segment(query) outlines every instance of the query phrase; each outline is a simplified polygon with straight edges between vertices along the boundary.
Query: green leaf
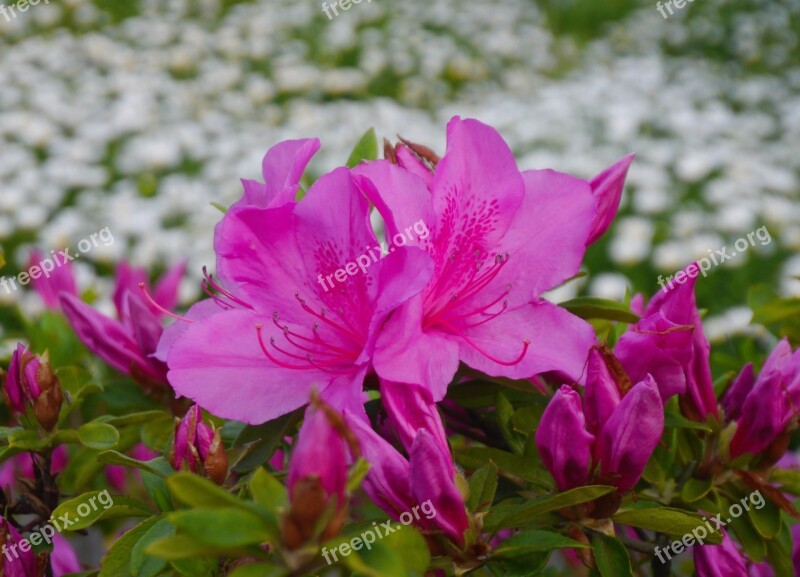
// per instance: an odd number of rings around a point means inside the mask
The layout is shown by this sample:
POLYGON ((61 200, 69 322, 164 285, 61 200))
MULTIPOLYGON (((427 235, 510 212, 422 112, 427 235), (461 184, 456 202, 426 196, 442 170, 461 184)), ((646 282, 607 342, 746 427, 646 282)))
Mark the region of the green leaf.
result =
POLYGON ((119 432, 112 426, 105 423, 97 422, 89 422, 74 430, 63 430, 58 432, 55 436, 54 442, 59 443, 79 443, 86 447, 93 449, 109 449, 114 447, 118 442, 120 438, 119 432))
POLYGON ((168 518, 181 532, 195 539, 217 547, 228 548, 265 543, 271 540, 272 536, 262 520, 257 514, 238 508, 216 508, 212 509, 196 509, 169 513, 168 518))
POLYGON ((218 202, 213 201, 209 203, 212 204, 210 205, 217 209, 222 213, 225 214, 227 213, 229 209, 224 205, 218 202))
POLYGON ((490 461, 494 462, 499 468, 501 473, 522 479, 531 482, 548 489, 552 487, 552 477, 542 468, 537 467, 537 461, 532 459, 497 449, 481 447, 475 447, 456 452, 456 460, 467 469, 478 469, 490 461))
POLYGON ((132 574, 138 577, 157 577, 166 566, 168 562, 160 558, 145 554, 145 548, 155 541, 168 536, 174 535, 176 529, 166 519, 160 519, 156 524, 151 527, 139 540, 134 547, 131 554, 130 567, 132 574))
POLYGON ((364 134, 355 146, 350 155, 347 162, 347 167, 351 169, 363 161, 377 160, 378 156, 378 144, 376 134, 374 128, 369 128, 364 134))
POLYGON ((257 564, 243 565, 238 567, 229 573, 227 577, 283 577, 288 574, 289 570, 284 568, 275 566, 267 563, 255 563, 257 564))
POLYGON ((796 577, 792 555, 798 544, 793 544, 792 532, 788 525, 784 523, 780 535, 776 538, 767 542, 767 554, 770 564, 775 572, 775 577, 796 577))
POLYGON ((251 478, 249 484, 250 492, 256 502, 262 505, 275 514, 288 507, 288 496, 287 491, 284 485, 278 481, 263 468, 258 468, 251 478))
POLYGON ((505 541, 490 553, 492 557, 511 558, 534 553, 548 552, 556 549, 577 548, 589 548, 587 545, 551 531, 537 530, 528 530, 513 536, 505 541))
POLYGON ((498 467, 491 461, 480 468, 473 473, 469 480, 469 498, 467 502, 467 506, 470 511, 479 511, 490 507, 494 499, 498 483, 498 467))
MULTIPOLYGON (((691 533, 695 528, 705 524, 705 518, 698 514, 685 511, 680 509, 661 507, 644 508, 623 510, 613 516, 613 522, 659 532, 674 536, 681 536, 691 533)), ((720 533, 712 533, 705 540, 714 544, 720 544, 722 539, 720 533)))
POLYGON ((181 472, 171 476, 167 480, 167 484, 176 499, 187 505, 198 508, 221 507, 236 507, 250 510, 245 502, 233 496, 207 479, 185 472, 181 472))
POLYGON ((524 526, 534 521, 543 514, 591 501, 616 491, 616 487, 597 485, 580 487, 558 494, 541 498, 521 507, 520 510, 503 519, 499 526, 508 528, 524 526))
POLYGON ((708 494, 712 487, 712 478, 704 479, 689 478, 683 486, 681 490, 681 499, 687 503, 693 503, 703 498, 708 494))
POLYGON ((359 458, 357 462, 351 468, 348 474, 347 487, 348 492, 353 493, 360 488, 361 484, 368 474, 371 467, 370 463, 363 458, 359 458))
POLYGON ((627 549, 618 539, 599 533, 595 533, 592 537, 592 547, 598 571, 602 577, 632 577, 632 571, 630 559, 627 549))
POLYGON ((232 550, 210 545, 206 542, 195 539, 188 535, 179 534, 153 542, 145 549, 145 553, 166 559, 171 562, 196 558, 211 557, 218 557, 226 555, 232 555, 242 557, 253 557, 263 552, 259 547, 239 550, 232 550))
POLYGON ((780 533, 782 524, 781 513, 781 509, 771 501, 762 497, 764 504, 760 509, 757 509, 748 502, 750 509, 748 512, 749 517, 754 527, 759 534, 766 539, 773 539, 780 533))
POLYGON ((162 471, 157 468, 152 466, 147 462, 139 461, 114 450, 109 450, 99 454, 96 458, 100 463, 118 465, 126 467, 139 469, 164 478, 166 475, 162 471))
POLYGON ((155 421, 162 420, 173 421, 173 417, 168 412, 157 410, 152 410, 128 414, 123 416, 117 416, 109 418, 104 422, 117 428, 125 426, 138 425, 155 421))
POLYGON ((736 520, 730 527, 743 547, 749 559, 757 563, 763 561, 767 555, 767 543, 754 527, 749 517, 743 516, 736 520))
POLYGON ((568 301, 560 303, 560 306, 577 316, 587 320, 594 319, 600 319, 630 323, 634 323, 639 320, 639 316, 632 312, 626 305, 609 300, 593 297, 577 297, 568 301))
POLYGON ((524 442, 513 429, 512 421, 514 414, 514 407, 502 391, 498 391, 495 400, 495 411, 501 433, 511 449, 517 454, 522 454, 524 447, 524 442))
POLYGON ((129 530, 116 540, 111 546, 107 554, 102 559, 99 577, 132 577, 129 569, 132 552, 139 539, 146 534, 148 530, 160 520, 156 517, 152 517, 144 521, 135 527, 129 530))
POLYGON ((146 491, 156 504, 161 512, 173 511, 174 507, 172 496, 166 482, 166 477, 173 472, 172 466, 162 457, 159 457, 148 462, 148 467, 156 471, 152 473, 147 470, 142 471, 141 476, 142 482, 146 491))
POLYGON ((59 519, 67 514, 66 520, 72 523, 61 527, 63 531, 77 531, 88 527, 102 519, 124 517, 143 517, 152 515, 152 511, 143 503, 134 499, 120 496, 110 496, 107 489, 102 491, 91 491, 64 502, 57 507, 53 513, 54 518, 59 519))
MULTIPOLYGON (((219 571, 219 561, 217 558, 207 557, 205 558, 195 558, 175 560, 170 561, 170 565, 183 577, 199 577, 197 576, 212 577, 218 575, 219 571)), ((273 577, 272 574, 262 573, 261 577, 273 577)), ((286 574, 285 572, 276 575, 275 577, 286 574)), ((229 572, 228 577, 234 574, 229 572)))
POLYGON ((665 412, 665 420, 664 424, 665 428, 677 428, 699 430, 710 432, 713 431, 711 427, 704 423, 699 423, 686 418, 678 414, 670 412, 665 412))
POLYGON ((779 483, 781 486, 781 491, 790 493, 796 496, 800 495, 800 470, 773 469, 770 475, 770 481, 779 483))
POLYGON ((532 553, 524 556, 508 558, 495 558, 487 566, 496 577, 532 577, 540 574, 546 568, 550 555, 549 551, 542 553, 532 553))

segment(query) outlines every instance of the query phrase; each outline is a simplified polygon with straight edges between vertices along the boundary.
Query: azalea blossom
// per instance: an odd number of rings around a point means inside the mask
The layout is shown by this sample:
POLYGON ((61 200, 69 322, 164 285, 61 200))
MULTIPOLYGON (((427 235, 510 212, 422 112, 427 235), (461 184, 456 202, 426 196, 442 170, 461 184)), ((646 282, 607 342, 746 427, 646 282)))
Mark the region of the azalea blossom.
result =
POLYGON ((583 400, 572 387, 565 385, 558 390, 543 413, 535 438, 542 461, 553 476, 559 489, 563 491, 594 482, 614 485, 622 492, 631 490, 639 480, 664 431, 664 412, 657 385, 652 376, 648 375, 628 390, 622 390, 598 350, 592 349, 588 363, 588 376, 583 400))
POLYGON ((168 362, 170 383, 179 395, 187 396, 216 415, 252 423, 261 423, 305 405, 313 388, 335 408, 363 406, 361 392, 364 378, 372 369, 371 361, 379 329, 393 310, 424 287, 433 268, 429 256, 417 247, 402 247, 371 265, 364 274, 353 275, 335 290, 324 290, 316 280, 320 273, 332 270, 379 245, 370 224, 370 204, 356 185, 349 170, 342 167, 318 179, 301 201, 266 207, 247 204, 231 207, 217 228, 215 238, 218 280, 207 276, 206 287, 214 297, 191 308, 182 322, 178 321, 166 331, 157 355, 168 362))
POLYGON ((730 456, 735 458, 745 453, 756 455, 761 453, 774 443, 778 441, 779 456, 785 451, 788 441, 779 443, 792 418, 797 414, 800 401, 800 349, 793 353, 787 339, 782 339, 769 355, 757 378, 755 378, 752 364, 747 364, 729 388, 723 400, 726 416, 729 421, 737 423, 737 428, 730 444, 730 456))
POLYGON ((175 307, 177 303, 179 282, 184 273, 185 263, 181 263, 169 269, 161 278, 150 295, 146 270, 121 263, 117 269, 113 300, 117 314, 117 319, 109 318, 75 296, 64 292, 60 294, 61 307, 76 334, 84 345, 118 371, 131 376, 140 382, 152 385, 166 384, 166 365, 153 357, 163 332, 162 319, 167 311, 175 307))
POLYGON ((372 465, 362 487, 376 504, 395 520, 418 505, 429 501, 436 514, 430 518, 421 518, 415 522, 425 531, 441 531, 458 546, 463 546, 466 532, 470 525, 463 498, 456 484, 457 473, 445 435, 444 428, 430 392, 427 388, 416 385, 384 381, 380 384, 383 404, 408 457, 404 456, 377 433, 359 413, 346 412, 345 416, 359 443, 362 456, 372 465))
POLYGON ((703 421, 709 416, 717 417, 718 411, 710 368, 710 345, 704 334, 702 322, 697 308, 694 291, 697 275, 696 265, 690 265, 685 269, 686 280, 656 294, 646 306, 642 307, 641 297, 635 299, 631 306, 641 312, 641 319, 629 327, 615 346, 614 352, 633 381, 642 380, 648 372, 655 379, 664 402, 676 394, 681 394, 681 409, 686 416, 697 421, 703 421))
POLYGON ((449 124, 447 150, 430 175, 425 176, 425 165, 401 146, 396 155, 397 166, 385 160, 363 164, 355 169, 361 187, 386 218, 387 239, 397 240, 412 223, 423 220, 432 233, 407 243, 424 249, 434 262, 434 271, 423 292, 410 298, 386 322, 377 341, 374 364, 379 376, 397 382, 422 383, 431 388, 435 399, 440 401, 461 362, 490 375, 524 379, 545 371, 559 371, 574 380, 580 377, 587 352, 596 340, 589 324, 539 296, 577 274, 587 243, 605 229, 613 203, 604 197, 619 194, 630 159, 622 161, 609 175, 599 177, 594 189, 589 182, 550 170, 520 172, 508 146, 494 129, 475 120, 454 118, 449 124), (602 215, 593 192, 603 198, 602 215))

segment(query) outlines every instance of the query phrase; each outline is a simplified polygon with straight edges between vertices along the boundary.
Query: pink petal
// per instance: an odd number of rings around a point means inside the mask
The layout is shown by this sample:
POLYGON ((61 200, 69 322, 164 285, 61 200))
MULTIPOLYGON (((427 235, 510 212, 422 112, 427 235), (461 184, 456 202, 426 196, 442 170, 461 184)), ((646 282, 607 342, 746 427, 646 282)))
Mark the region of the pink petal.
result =
POLYGON ((605 424, 598 438, 597 454, 603 476, 612 479, 615 485, 622 491, 628 491, 637 483, 662 436, 664 427, 664 411, 658 387, 652 377, 648 375, 644 380, 634 385, 605 424))
POLYGON ((543 463, 553 476, 559 489, 563 491, 588 483, 592 461, 592 447, 595 437, 587 431, 579 394, 565 384, 557 391, 545 410, 536 432, 535 441, 543 463))
POLYGON ((592 193, 597 204, 597 214, 587 244, 592 244, 609 228, 618 210, 624 185, 628 170, 635 156, 634 154, 628 154, 613 165, 594 177, 590 182, 592 193))
POLYGON ((586 248, 588 234, 596 213, 596 209, 589 185, 585 181, 551 170, 539 170, 522 172, 525 186, 525 198, 501 244, 498 253, 510 252, 510 260, 495 281, 495 286, 513 285, 507 301, 512 306, 524 301, 528 301, 553 288, 578 273, 586 248))

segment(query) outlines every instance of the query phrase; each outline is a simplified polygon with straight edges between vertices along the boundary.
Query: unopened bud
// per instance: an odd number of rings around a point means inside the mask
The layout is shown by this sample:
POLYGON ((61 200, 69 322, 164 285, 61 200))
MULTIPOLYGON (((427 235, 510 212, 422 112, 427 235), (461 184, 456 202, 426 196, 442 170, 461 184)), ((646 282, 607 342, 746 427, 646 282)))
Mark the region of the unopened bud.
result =
POLYGON ((220 431, 216 431, 202 420, 202 414, 198 405, 194 405, 176 425, 173 444, 170 450, 169 459, 171 464, 175 470, 182 470, 185 466, 189 470, 196 473, 202 472, 217 484, 222 485, 227 477, 228 467, 227 456, 220 435, 220 431))

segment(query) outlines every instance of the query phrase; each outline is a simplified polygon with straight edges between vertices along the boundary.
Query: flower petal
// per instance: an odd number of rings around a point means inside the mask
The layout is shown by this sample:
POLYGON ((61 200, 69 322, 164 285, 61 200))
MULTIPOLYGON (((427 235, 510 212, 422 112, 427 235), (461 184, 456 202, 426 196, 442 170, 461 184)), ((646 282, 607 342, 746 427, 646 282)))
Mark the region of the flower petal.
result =
POLYGON ((594 436, 586 430, 586 425, 579 394, 564 384, 555 394, 545 409, 536 432, 535 441, 543 463, 553 476, 559 489, 563 491, 584 485, 588 482, 592 463, 592 446, 594 442, 594 436))
POLYGON ((499 253, 509 252, 510 260, 494 282, 495 286, 513 285, 508 297, 509 305, 513 306, 523 301, 528 301, 553 288, 578 273, 586 248, 588 234, 596 214, 596 209, 589 185, 583 180, 551 170, 538 170, 522 172, 525 188, 525 198, 500 246, 499 253))
MULTIPOLYGON (((259 345, 256 328, 258 324, 274 329, 273 334, 282 334, 272 326, 272 320, 247 311, 229 310, 193 322, 173 345, 168 353, 169 381, 178 394, 188 397, 217 416, 240 420, 250 424, 259 424, 287 413, 306 404, 312 389, 316 386, 322 394, 328 387, 344 387, 349 390, 363 375, 356 366, 352 372, 333 375, 321 369, 298 370, 278 366, 267 358, 259 345)), ((265 331, 267 343, 271 333, 265 331)))
POLYGON ((647 375, 645 379, 633 386, 621 402, 604 426, 598 438, 597 449, 597 457, 600 462, 601 473, 622 491, 628 491, 636 485, 661 438, 664 428, 664 410, 658 388, 652 376, 647 375))
POLYGON ((618 210, 624 185, 628 170, 636 154, 629 154, 593 178, 590 182, 592 193, 597 204, 597 214, 587 244, 593 244, 609 228, 618 210))
POLYGON ((455 479, 451 473, 453 469, 452 460, 446 446, 442 447, 432 433, 425 429, 421 429, 414 440, 410 453, 410 483, 411 491, 418 504, 424 505, 429 503, 436 515, 430 520, 431 525, 438 527, 459 546, 464 545, 464 533, 469 527, 464 501, 455 483, 455 479))

